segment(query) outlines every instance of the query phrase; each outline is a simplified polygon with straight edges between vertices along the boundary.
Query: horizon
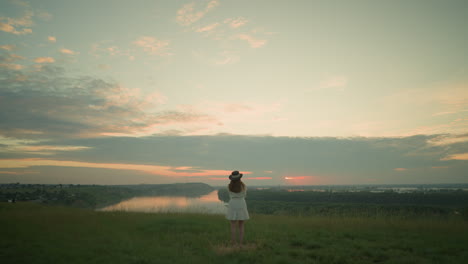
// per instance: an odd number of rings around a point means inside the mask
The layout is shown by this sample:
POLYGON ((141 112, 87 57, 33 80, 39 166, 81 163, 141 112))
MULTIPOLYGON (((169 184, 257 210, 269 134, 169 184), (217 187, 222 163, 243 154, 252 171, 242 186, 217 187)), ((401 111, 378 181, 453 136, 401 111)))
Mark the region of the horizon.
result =
MULTIPOLYGON (((392 187, 413 186, 467 186, 468 188, 468 183, 426 183, 414 184, 410 183, 402 184, 393 184, 390 183, 386 184, 334 184, 312 185, 287 185, 283 184, 273 185, 250 185, 247 187, 254 188, 263 188, 261 187, 274 188, 291 187, 295 188, 308 187, 354 187, 358 186, 363 187, 373 187, 388 186, 392 187)), ((193 182, 187 183, 183 182, 165 183, 144 183, 122 184, 84 184, 62 183, 29 183, 12 182, 8 183, 0 183, 0 185, 14 185, 18 184, 23 185, 51 185, 56 186, 60 185, 65 186, 74 186, 78 185, 89 186, 124 186, 147 185, 162 185, 185 184, 198 184, 196 183, 206 184, 214 188, 226 187, 229 184, 223 185, 215 185, 209 184, 202 182, 193 182)))
POLYGON ((225 0, 129 1, 115 0, 66 2, 57 0, 34 1, 12 0, 0 2, 0 183, 126 185, 201 182, 217 186, 234 170, 242 171, 247 184, 254 186, 295 186, 413 184, 468 184, 468 62, 467 1, 405 1, 377 2, 369 0, 349 1, 305 1, 285 2, 255 1, 231 1, 225 0))

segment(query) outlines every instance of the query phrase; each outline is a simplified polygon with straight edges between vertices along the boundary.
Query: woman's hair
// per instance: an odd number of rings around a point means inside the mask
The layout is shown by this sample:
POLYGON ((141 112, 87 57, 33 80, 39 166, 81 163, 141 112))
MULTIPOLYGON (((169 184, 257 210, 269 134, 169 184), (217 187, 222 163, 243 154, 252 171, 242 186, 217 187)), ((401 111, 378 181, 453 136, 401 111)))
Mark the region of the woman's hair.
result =
POLYGON ((228 185, 229 191, 236 193, 238 193, 244 190, 245 190, 245 185, 240 179, 238 180, 231 180, 230 184, 228 185))

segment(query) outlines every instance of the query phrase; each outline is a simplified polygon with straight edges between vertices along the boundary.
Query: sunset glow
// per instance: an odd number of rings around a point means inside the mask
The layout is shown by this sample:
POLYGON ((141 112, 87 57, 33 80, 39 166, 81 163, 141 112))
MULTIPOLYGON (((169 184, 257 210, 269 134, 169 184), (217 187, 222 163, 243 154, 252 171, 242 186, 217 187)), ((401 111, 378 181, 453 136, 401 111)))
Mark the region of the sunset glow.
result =
POLYGON ((299 176, 297 177, 284 177, 284 179, 289 180, 302 180, 308 178, 305 176, 299 176))
POLYGON ((171 176, 178 177, 210 176, 225 175, 229 175, 232 171, 220 170, 201 170, 190 167, 175 167, 147 165, 135 164, 100 163, 96 163, 69 161, 40 159, 34 158, 36 159, 18 159, 0 160, 0 168, 26 168, 40 166, 74 167, 97 168, 101 168, 117 170, 133 170, 151 174, 166 176, 171 177, 171 176), (183 170, 191 170, 195 172, 186 172, 183 170))

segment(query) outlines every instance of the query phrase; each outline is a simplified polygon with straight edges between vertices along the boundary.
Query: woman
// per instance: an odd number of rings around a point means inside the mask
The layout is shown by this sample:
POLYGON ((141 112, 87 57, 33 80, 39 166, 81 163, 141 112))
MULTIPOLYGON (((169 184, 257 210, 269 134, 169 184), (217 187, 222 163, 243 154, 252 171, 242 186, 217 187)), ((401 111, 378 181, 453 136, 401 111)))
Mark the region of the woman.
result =
POLYGON ((239 171, 233 171, 229 177, 231 181, 228 187, 230 199, 227 212, 226 217, 231 223, 231 240, 234 245, 236 242, 236 229, 238 229, 239 235, 239 243, 241 246, 243 242, 244 232, 244 221, 249 219, 249 214, 247 210, 247 206, 245 201, 246 193, 246 188, 245 184, 241 180, 243 174, 240 174, 239 171))

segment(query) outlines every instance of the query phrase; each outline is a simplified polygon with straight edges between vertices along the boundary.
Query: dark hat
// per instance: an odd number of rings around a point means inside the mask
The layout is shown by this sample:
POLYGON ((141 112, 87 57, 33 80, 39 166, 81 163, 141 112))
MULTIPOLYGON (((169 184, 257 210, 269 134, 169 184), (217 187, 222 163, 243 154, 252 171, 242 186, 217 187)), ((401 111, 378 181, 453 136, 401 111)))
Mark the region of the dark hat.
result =
POLYGON ((240 180, 242 178, 243 174, 239 173, 239 171, 233 171, 229 177, 230 180, 240 180))

